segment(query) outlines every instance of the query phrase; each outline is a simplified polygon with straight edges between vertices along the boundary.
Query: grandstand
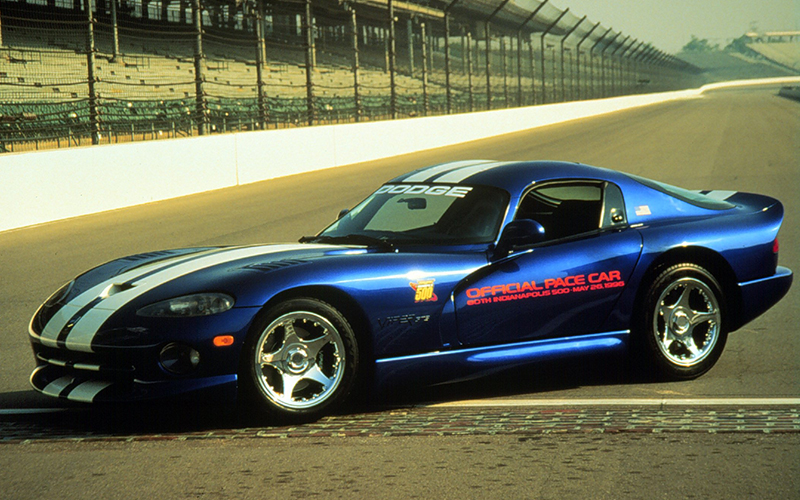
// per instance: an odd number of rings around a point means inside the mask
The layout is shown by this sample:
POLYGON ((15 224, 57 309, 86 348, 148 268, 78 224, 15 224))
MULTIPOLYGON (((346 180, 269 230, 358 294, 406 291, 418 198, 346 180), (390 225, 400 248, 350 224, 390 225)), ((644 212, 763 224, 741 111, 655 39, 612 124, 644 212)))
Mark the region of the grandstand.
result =
POLYGON ((681 52, 678 57, 701 69, 704 83, 745 79, 793 76, 800 74, 800 32, 770 32, 764 34, 748 33, 738 41, 745 40, 745 44, 737 43, 731 44, 725 51, 693 52, 681 52))
POLYGON ((0 149, 8 151, 163 138, 222 132, 408 117, 501 108, 681 88, 693 83, 698 69, 656 48, 551 6, 548 0, 417 0, 413 2, 308 0, 304 3, 268 3, 258 0, 83 0, 0 0, 0 149))
POLYGON ((786 32, 747 33, 746 35, 749 39, 748 48, 762 58, 784 67, 797 73, 800 73, 800 31, 784 31, 786 32))
POLYGON ((708 83, 746 79, 766 78, 796 75, 796 73, 767 61, 746 56, 740 53, 725 51, 716 51, 703 53, 693 53, 681 52, 679 57, 697 67, 702 69, 703 83, 708 83))

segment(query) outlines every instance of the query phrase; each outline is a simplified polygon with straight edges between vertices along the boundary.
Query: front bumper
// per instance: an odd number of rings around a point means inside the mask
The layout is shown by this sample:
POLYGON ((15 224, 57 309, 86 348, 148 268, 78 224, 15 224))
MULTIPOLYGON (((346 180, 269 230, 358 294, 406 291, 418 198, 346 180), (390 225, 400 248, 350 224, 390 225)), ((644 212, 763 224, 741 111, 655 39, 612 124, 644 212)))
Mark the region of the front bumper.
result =
POLYGON ((162 399, 215 400, 235 400, 237 385, 237 376, 234 374, 182 379, 155 381, 142 381, 134 378, 128 379, 121 377, 105 377, 101 374, 92 371, 49 365, 39 365, 33 371, 30 378, 31 385, 37 391, 48 396, 84 403, 116 403, 146 401, 162 399))
POLYGON ((237 370, 243 341, 239 340, 232 345, 220 347, 213 345, 213 339, 220 334, 230 335, 243 340, 253 313, 247 309, 234 309, 225 314, 204 318, 192 318, 127 328, 121 327, 102 329, 96 334, 90 350, 76 350, 61 342, 44 342, 41 335, 45 322, 36 314, 29 325, 29 338, 37 366, 30 377, 30 383, 36 391, 51 397, 86 403, 112 403, 135 402, 164 399, 235 401, 237 390, 237 370), (162 365, 160 354, 163 348, 173 342, 194 349, 199 355, 199 365, 182 374, 171 372, 162 365))
POLYGON ((738 320, 734 329, 738 329, 767 311, 784 297, 790 288, 793 280, 793 274, 791 270, 782 266, 778 266, 774 275, 765 278, 738 284, 741 295, 741 310, 738 315, 738 320))

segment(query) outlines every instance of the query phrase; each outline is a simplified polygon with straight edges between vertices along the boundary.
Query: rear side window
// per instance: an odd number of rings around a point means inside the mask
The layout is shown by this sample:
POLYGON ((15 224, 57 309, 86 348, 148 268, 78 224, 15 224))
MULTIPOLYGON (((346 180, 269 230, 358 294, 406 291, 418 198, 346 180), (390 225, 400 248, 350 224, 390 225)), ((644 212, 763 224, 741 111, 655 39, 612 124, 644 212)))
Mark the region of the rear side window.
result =
POLYGON ((609 183, 592 181, 566 181, 549 183, 534 187, 521 200, 515 219, 533 219, 545 227, 545 240, 555 240, 614 226, 623 225, 626 221, 622 196, 621 192, 617 186, 609 183))
POLYGON ((601 228, 607 228, 625 225, 627 222, 625 211, 624 201, 622 193, 620 189, 617 185, 610 183, 606 183, 604 191, 603 210, 602 221, 601 228))

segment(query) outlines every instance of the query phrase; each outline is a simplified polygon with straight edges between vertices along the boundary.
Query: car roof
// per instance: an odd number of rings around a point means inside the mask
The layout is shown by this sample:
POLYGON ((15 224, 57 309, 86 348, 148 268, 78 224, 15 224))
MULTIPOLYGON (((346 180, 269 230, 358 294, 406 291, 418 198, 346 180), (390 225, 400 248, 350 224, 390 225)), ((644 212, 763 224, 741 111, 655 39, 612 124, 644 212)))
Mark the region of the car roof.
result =
POLYGON ((434 183, 494 186, 505 190, 514 195, 519 195, 522 190, 534 183, 556 179, 580 179, 603 180, 624 184, 630 183, 631 178, 622 173, 608 169, 570 162, 556 161, 531 161, 501 162, 489 160, 469 160, 440 164, 416 170, 393 179, 390 183, 434 183))

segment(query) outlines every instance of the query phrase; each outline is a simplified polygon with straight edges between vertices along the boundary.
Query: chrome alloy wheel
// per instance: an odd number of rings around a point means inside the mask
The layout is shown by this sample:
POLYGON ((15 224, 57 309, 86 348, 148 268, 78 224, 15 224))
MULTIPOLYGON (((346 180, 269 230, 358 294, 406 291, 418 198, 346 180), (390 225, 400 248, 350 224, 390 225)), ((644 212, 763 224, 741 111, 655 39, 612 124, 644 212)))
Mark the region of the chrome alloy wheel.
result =
POLYGON ((308 409, 318 405, 330 397, 341 383, 345 370, 345 345, 339 332, 333 324, 323 316, 308 311, 296 311, 282 315, 270 323, 260 336, 255 349, 255 362, 257 382, 264 394, 277 405, 292 409, 308 409))
POLYGON ((722 318, 718 301, 710 287, 702 281, 692 277, 682 277, 669 284, 662 292, 657 302, 652 326, 657 346, 669 362, 682 367, 694 366, 704 360, 713 350, 719 338, 722 318))

